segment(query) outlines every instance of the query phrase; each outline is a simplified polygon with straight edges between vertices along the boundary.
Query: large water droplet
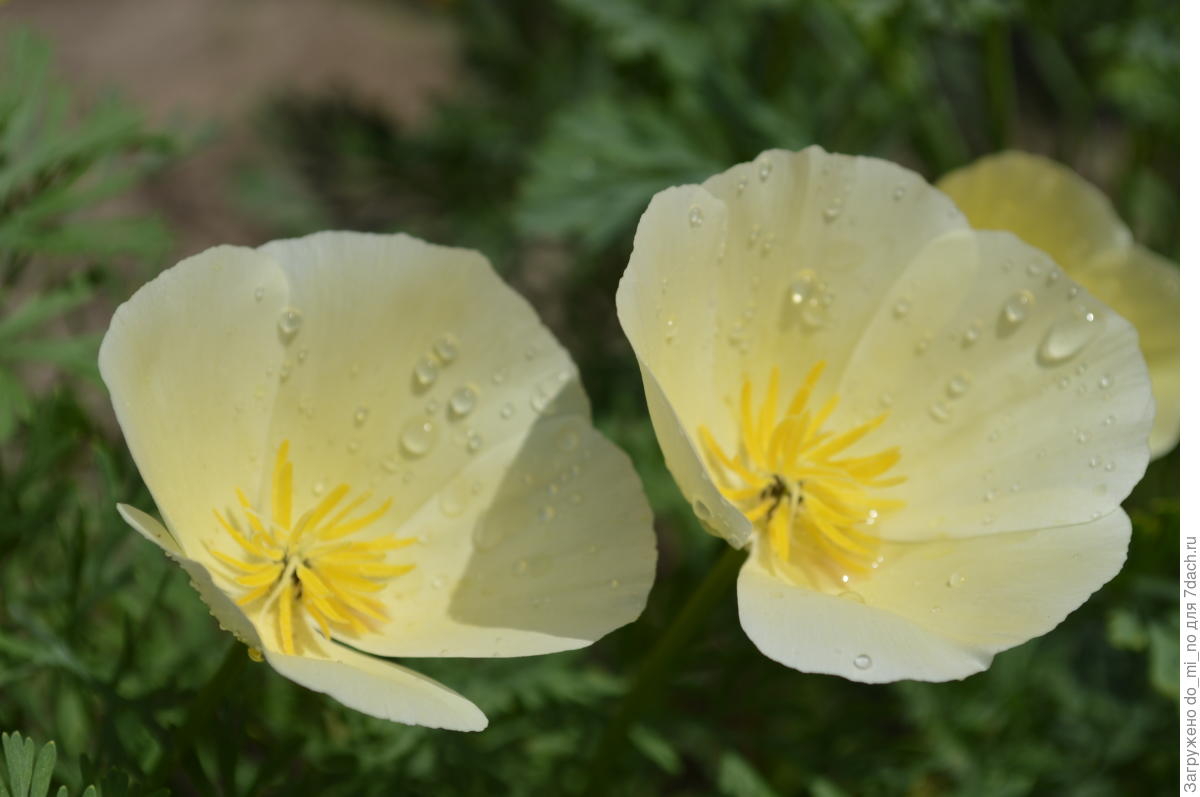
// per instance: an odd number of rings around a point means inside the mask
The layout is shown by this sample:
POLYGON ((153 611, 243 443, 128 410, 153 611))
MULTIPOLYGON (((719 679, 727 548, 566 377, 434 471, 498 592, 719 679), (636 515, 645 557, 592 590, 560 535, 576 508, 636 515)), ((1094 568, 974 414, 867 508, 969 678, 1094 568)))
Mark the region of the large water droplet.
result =
POLYGON ((303 317, 301 312, 297 309, 292 307, 288 307, 281 312, 277 322, 277 326, 280 338, 285 344, 291 342, 299 332, 303 322, 303 317))
POLYGON ((433 345, 433 349, 434 353, 441 362, 448 365, 456 359, 459 353, 459 344, 457 338, 451 333, 447 332, 440 337, 433 345))
POLYGON ((469 385, 465 385, 455 390, 451 395, 448 401, 448 406, 451 414, 455 417, 461 418, 470 414, 476 406, 477 394, 475 388, 469 385))
POLYGON ((412 457, 420 457, 429 452, 435 444, 437 439, 437 428, 433 421, 425 419, 415 419, 407 424, 401 433, 400 444, 403 452, 412 457))
POLYGON ((854 667, 860 670, 864 670, 869 669, 872 665, 872 660, 870 656, 865 654, 860 654, 854 658, 853 663, 854 667))
POLYGON ((1079 307, 1070 310, 1051 325, 1040 345, 1037 354, 1039 363, 1048 366, 1060 364, 1073 358, 1099 334, 1100 330, 1095 314, 1085 308, 1079 307))
POLYGON ((426 355, 422 355, 418 360, 414 367, 413 376, 415 382, 421 388, 427 388, 433 384, 437 379, 439 374, 439 368, 437 363, 430 357, 426 355))

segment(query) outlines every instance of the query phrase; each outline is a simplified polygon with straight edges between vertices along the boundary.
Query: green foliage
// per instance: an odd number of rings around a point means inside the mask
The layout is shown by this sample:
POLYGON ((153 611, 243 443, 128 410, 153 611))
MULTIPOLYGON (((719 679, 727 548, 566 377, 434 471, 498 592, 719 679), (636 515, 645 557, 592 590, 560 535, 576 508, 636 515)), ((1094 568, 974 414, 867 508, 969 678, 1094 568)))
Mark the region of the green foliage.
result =
MULTIPOLYGON (((931 177, 995 148, 1033 145, 1071 163, 1094 163, 1141 241, 1169 255, 1178 251, 1178 7, 1158 2, 1002 0, 745 0, 557 0, 461 0, 442 11, 456 22, 468 71, 467 88, 420 126, 405 127, 349 97, 282 98, 263 114, 261 130, 278 155, 238 176, 239 200, 280 236, 327 227, 402 229, 438 241, 481 248, 519 282, 531 281, 531 253, 549 248, 567 265, 540 306, 579 362, 602 430, 630 452, 653 504, 660 536, 661 571, 644 618, 584 651, 528 659, 404 662, 461 690, 490 716, 483 734, 455 734, 378 722, 293 685, 262 664, 220 665, 233 640, 218 629, 179 569, 121 524, 112 505, 153 505, 109 419, 95 415, 85 384, 60 381, 35 391, 25 369, 32 362, 63 373, 94 374, 95 330, 58 334, 102 285, 135 286, 113 267, 118 255, 144 262, 162 253, 164 230, 152 222, 93 215, 96 203, 130 185, 172 152, 171 141, 146 132, 133 112, 108 103, 84 114, 66 113, 66 91, 49 78, 45 47, 27 36, 11 40, 0 86, 0 573, 0 713, 6 724, 61 744, 54 775, 76 794, 89 782, 102 794, 339 795, 604 793, 626 795, 1117 795, 1170 791, 1179 752, 1166 745, 1176 720, 1178 453, 1154 464, 1127 505, 1136 526, 1125 570, 1053 633, 999 656, 991 670, 958 683, 870 686, 788 670, 761 656, 741 631, 732 595, 716 604, 632 724, 600 781, 588 783, 588 760, 641 662, 717 559, 722 544, 702 534, 665 467, 646 414, 637 368, 613 317, 612 299, 639 213, 655 190, 710 174, 769 147, 822 146, 901 160, 931 177), (193 720, 196 695, 220 668, 231 680, 225 700, 193 720)), ((6 789, 32 780, 42 754, 15 735, 6 789)))

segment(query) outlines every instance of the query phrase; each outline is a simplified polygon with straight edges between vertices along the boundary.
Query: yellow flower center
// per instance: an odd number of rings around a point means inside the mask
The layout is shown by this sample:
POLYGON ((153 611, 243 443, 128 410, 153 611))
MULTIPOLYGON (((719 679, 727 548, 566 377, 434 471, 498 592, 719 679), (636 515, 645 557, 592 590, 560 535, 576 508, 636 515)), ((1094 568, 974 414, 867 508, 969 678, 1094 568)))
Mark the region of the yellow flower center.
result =
POLYGON ((883 477, 900 460, 900 449, 893 447, 870 456, 848 457, 841 454, 886 421, 886 413, 838 435, 824 427, 839 402, 836 394, 814 411, 808 402, 826 363, 820 361, 811 369, 783 413, 779 415, 779 368, 772 369, 765 398, 755 412, 750 379, 743 381, 738 418, 740 438, 735 453, 727 455, 706 427, 699 427, 700 439, 719 478, 718 488, 725 497, 740 507, 765 537, 776 565, 791 578, 846 585, 854 577, 864 575, 881 563, 879 538, 869 530, 884 512, 904 506, 902 501, 878 497, 874 490, 901 484, 905 477, 883 477))
POLYGON ((214 515, 239 548, 233 556, 210 547, 211 554, 234 570, 233 583, 246 590, 236 601, 241 606, 252 606, 264 619, 273 620, 282 652, 296 654, 298 631, 306 625, 305 615, 314 621, 328 640, 335 630, 340 636, 356 637, 387 620, 384 603, 370 596, 384 588, 388 579, 411 571, 416 566, 387 564, 388 552, 412 544, 416 538, 381 537, 354 541, 351 537, 379 519, 390 509, 390 498, 373 511, 351 517, 371 497, 367 493, 345 503, 350 487, 340 483, 293 523, 293 489, 292 464, 288 457, 288 440, 281 443, 275 459, 271 489, 271 517, 255 510, 240 488, 235 493, 247 520, 244 532, 231 512, 228 518, 214 508, 214 515))

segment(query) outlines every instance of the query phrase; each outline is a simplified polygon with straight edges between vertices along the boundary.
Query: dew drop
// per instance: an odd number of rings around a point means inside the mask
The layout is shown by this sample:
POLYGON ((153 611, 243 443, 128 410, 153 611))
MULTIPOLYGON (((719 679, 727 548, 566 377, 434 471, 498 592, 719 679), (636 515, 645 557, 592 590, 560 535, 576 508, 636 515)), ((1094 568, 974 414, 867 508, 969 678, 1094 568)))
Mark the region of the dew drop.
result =
POLYGON ((580 442, 580 434, 574 429, 567 429, 558 437, 558 449, 564 452, 569 452, 575 450, 578 446, 580 442))
POLYGON ((482 436, 477 431, 472 431, 467 434, 466 448, 469 453, 476 453, 482 448, 483 442, 482 436))
POLYGON ((968 348, 974 345, 979 339, 981 332, 981 324, 977 321, 972 321, 963 333, 962 340, 962 344, 964 348, 968 348))
POLYGON ((465 385, 455 390, 451 395, 448 401, 448 407, 452 416, 459 418, 465 417, 471 413, 476 406, 477 394, 476 390, 470 385, 465 385))
POLYGON ((932 403, 929 408, 929 414, 934 420, 940 423, 948 423, 951 419, 951 410, 940 400, 932 403))
POLYGON ((456 359, 459 353, 459 344, 457 338, 451 333, 444 333, 433 345, 433 349, 434 353, 441 362, 448 365, 456 359))
POLYGON ((358 406, 354 411, 353 416, 354 426, 362 426, 366 421, 370 411, 364 406, 358 406))
POLYGON ((860 670, 868 670, 872 665, 872 660, 870 656, 865 654, 860 654, 854 658, 853 663, 854 667, 860 670))
POLYGON ((931 339, 929 335, 924 335, 916 342, 914 349, 915 354, 920 355, 924 354, 928 349, 931 343, 931 339))
POLYGON ((616 589, 620 587, 621 583, 619 579, 614 579, 609 580, 609 587, 612 589, 616 589))
POLYGON ((323 495, 326 489, 325 483, 321 480, 317 480, 312 486, 312 491, 315 496, 319 496, 323 495))
POLYGON ((960 371, 952 376, 948 381, 946 387, 946 392, 949 397, 954 398, 959 398, 967 392, 971 385, 971 375, 965 371, 960 371))
POLYGON ((1090 439, 1090 435, 1086 430, 1081 430, 1076 434, 1076 438, 1077 443, 1082 444, 1086 444, 1090 439))
POLYGON ((1035 260, 1029 263, 1026 270, 1028 275, 1032 277, 1038 277, 1042 272, 1042 265, 1035 260))
POLYGON ((492 383, 496 385, 502 384, 507 380, 508 372, 506 368, 500 368, 493 372, 491 379, 492 383))
POLYGON ((894 201, 899 201, 905 196, 906 190, 904 186, 896 186, 893 190, 891 196, 894 201))
POLYGON ((1112 426, 1116 420, 1115 415, 1110 414, 1104 419, 1103 424, 1106 426, 1112 426))
POLYGON ((1113 472, 1115 469, 1115 462, 1110 461, 1105 464, 1104 469, 1107 472, 1113 472))
POLYGON ((1067 361, 1074 357, 1100 333, 1099 325, 1095 323, 1096 315, 1084 308, 1074 308, 1055 321, 1048 330, 1040 345, 1037 353, 1038 361, 1043 365, 1056 365, 1067 361))
POLYGON ((907 315, 911 308, 911 302, 906 298, 899 298, 893 306, 892 311, 894 318, 901 319, 907 315))
POLYGON ((504 419, 508 419, 512 417, 515 411, 514 406, 510 402, 506 402, 500 409, 500 416, 504 419))
POLYGON ((674 316, 669 316, 666 320, 665 324, 666 328, 665 333, 665 341, 669 344, 673 342, 677 333, 677 322, 674 316))
POLYGON ((889 392, 882 392, 879 398, 879 404, 885 408, 888 408, 892 406, 894 402, 894 396, 889 392))
POLYGON ((997 490, 993 488, 990 488, 985 492, 984 499, 986 502, 990 502, 994 501, 997 495, 997 490))
POLYGON ((747 182, 744 178, 737 181, 736 187, 737 195, 740 196, 743 194, 747 184, 747 182))
POLYGON ((772 169, 772 162, 768 159, 765 158, 760 161, 758 168, 758 175, 760 182, 765 182, 770 176, 772 169))
POLYGON ((260 286, 255 289, 254 294, 254 298, 256 302, 261 302, 265 295, 265 288, 260 286))
POLYGON ((1112 386, 1112 377, 1106 374, 1099 379, 1097 384, 1101 390, 1105 390, 1112 386))
POLYGON ((412 457, 419 457, 425 455, 433 448, 437 438, 437 427, 431 420, 419 419, 410 422, 404 429, 401 434, 400 444, 403 452, 412 457))
POLYGON ((965 577, 961 574, 957 572, 953 572, 947 579, 946 586, 950 588, 954 588, 959 586, 965 582, 965 577))
POLYGON ((806 270, 796 275, 789 287, 789 292, 788 297, 792 305, 799 306, 814 295, 815 275, 812 271, 806 270))
POLYGON ((538 509, 538 519, 543 522, 548 522, 553 520, 557 516, 557 511, 553 505, 547 504, 538 509))
POLYGON ((414 367, 413 376, 415 382, 421 388, 427 388, 433 384, 437 379, 439 374, 439 368, 437 363, 430 357, 426 355, 422 355, 418 360, 414 367))
POLYGON ((302 364, 306 361, 308 354, 308 349, 300 349, 297 354, 297 363, 302 364))
POLYGON ((826 223, 832 223, 839 217, 842 209, 840 200, 835 200, 834 202, 823 210, 823 218, 826 223))
POLYGON ((1029 290, 1022 290, 1008 299, 1003 306, 1002 311, 1003 320, 1011 327, 1015 328, 1026 320, 1035 301, 1034 295, 1029 290))
POLYGON ((285 344, 291 342, 297 335, 303 323, 303 317, 300 311, 296 308, 288 307, 281 312, 277 322, 277 326, 280 338, 285 344))
POLYGON ((697 206, 693 206, 689 209, 688 218, 689 225, 694 228, 701 226, 703 222, 703 214, 701 209, 697 206))
POLYGON ((1088 464, 1090 468, 1094 469, 1099 467, 1101 463, 1100 457, 1093 456, 1088 460, 1088 464))

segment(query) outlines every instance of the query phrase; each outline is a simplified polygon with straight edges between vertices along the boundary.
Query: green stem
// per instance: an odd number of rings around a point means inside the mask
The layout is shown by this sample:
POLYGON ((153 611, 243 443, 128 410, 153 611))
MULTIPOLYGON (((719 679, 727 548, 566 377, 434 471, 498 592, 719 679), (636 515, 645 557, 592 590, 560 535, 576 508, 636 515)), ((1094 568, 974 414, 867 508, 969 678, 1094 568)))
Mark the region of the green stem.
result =
POLYGON ((610 763, 617 749, 627 738, 628 730, 634 719, 650 705, 670 667, 717 602, 722 599, 735 580, 745 556, 744 552, 729 547, 689 598, 667 629, 641 663, 634 681, 615 711, 596 746, 587 771, 586 794, 602 794, 609 775, 610 763))
POLYGON ((147 782, 146 789, 150 792, 164 785, 178 761, 183 751, 191 748, 195 736, 212 717, 218 701, 243 668, 248 657, 245 646, 235 640, 228 649, 219 668, 193 699, 182 724, 171 736, 147 782))
POLYGON ((992 143, 994 149, 1001 150, 1008 147, 1011 139, 1011 128, 1016 89, 1013 70, 1009 27, 1001 21, 989 26, 984 36, 985 76, 987 87, 992 143))

